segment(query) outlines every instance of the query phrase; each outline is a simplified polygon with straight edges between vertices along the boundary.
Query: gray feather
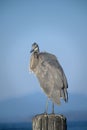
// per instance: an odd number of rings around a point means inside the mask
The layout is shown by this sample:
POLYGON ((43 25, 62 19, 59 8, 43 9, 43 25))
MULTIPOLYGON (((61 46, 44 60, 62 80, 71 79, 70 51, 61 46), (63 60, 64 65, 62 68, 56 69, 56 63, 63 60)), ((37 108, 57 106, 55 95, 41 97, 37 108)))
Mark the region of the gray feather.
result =
POLYGON ((60 64, 55 55, 45 52, 43 52, 41 53, 36 54, 34 53, 32 54, 30 62, 30 66, 31 70, 35 73, 39 81, 41 87, 49 98, 51 98, 53 101, 54 102, 58 104, 60 104, 60 97, 64 97, 63 98, 66 102, 68 99, 68 95, 67 91, 68 85, 66 77, 64 72, 60 64))

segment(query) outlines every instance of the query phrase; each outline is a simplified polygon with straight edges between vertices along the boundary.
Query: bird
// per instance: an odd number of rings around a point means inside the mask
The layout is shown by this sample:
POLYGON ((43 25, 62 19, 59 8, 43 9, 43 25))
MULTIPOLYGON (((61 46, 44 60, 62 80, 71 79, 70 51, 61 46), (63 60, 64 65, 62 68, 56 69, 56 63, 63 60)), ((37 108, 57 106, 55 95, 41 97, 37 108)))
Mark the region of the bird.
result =
MULTIPOLYGON (((54 113, 54 104, 60 105, 60 100, 62 97, 64 101, 67 102, 68 100, 68 91, 67 93, 68 84, 66 76, 63 69, 58 60, 57 57, 53 54, 46 52, 40 52, 39 46, 38 45, 35 41, 32 45, 31 52, 30 50, 31 55, 30 60, 30 69, 36 76, 39 82, 41 87, 47 96, 49 100, 50 98, 53 103, 52 108, 52 113, 54 113)), ((45 112, 47 113, 48 105, 48 100, 46 104, 46 108, 45 112)))

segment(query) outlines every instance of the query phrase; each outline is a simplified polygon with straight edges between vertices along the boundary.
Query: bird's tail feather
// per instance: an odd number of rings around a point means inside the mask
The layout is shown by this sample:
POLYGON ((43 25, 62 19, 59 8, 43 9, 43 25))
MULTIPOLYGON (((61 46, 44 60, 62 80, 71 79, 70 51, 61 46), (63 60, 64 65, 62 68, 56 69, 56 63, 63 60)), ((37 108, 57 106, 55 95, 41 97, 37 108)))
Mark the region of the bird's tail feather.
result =
POLYGON ((65 101, 66 102, 68 102, 68 95, 67 88, 66 90, 65 88, 61 90, 61 98, 62 96, 65 101))

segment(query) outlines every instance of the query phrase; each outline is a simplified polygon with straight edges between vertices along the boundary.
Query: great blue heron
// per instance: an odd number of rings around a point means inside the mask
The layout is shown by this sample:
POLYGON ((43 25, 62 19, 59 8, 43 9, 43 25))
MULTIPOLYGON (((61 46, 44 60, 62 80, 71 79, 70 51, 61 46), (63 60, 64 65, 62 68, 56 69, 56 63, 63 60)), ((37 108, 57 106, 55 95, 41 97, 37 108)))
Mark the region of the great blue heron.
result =
POLYGON ((68 95, 67 91, 68 85, 66 77, 62 68, 60 64, 55 55, 45 52, 41 52, 39 51, 39 47, 37 43, 33 43, 32 46, 32 50, 30 52, 32 53, 30 61, 30 68, 34 73, 37 77, 40 83, 40 85, 48 97, 49 98, 53 101, 53 113, 54 111, 54 103, 59 104, 60 104, 60 97, 62 97, 66 103, 68 100, 68 95))

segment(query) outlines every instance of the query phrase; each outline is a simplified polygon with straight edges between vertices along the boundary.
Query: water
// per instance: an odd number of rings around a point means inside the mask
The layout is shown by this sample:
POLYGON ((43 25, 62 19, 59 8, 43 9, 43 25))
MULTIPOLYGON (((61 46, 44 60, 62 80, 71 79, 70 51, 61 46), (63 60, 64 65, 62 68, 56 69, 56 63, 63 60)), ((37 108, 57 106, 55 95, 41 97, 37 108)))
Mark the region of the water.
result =
POLYGON ((79 121, 81 122, 77 121, 78 122, 72 121, 74 122, 68 122, 67 126, 67 130, 87 130, 87 121, 79 121))
MULTIPOLYGON (((30 123, 1 123, 0 126, 0 130, 32 130, 32 124, 30 123)), ((87 130, 87 121, 83 122, 68 122, 67 126, 67 130, 87 130)))
POLYGON ((0 126, 0 130, 32 130, 32 124, 30 123, 1 123, 0 126))

